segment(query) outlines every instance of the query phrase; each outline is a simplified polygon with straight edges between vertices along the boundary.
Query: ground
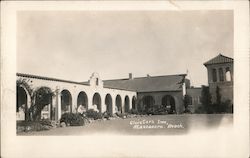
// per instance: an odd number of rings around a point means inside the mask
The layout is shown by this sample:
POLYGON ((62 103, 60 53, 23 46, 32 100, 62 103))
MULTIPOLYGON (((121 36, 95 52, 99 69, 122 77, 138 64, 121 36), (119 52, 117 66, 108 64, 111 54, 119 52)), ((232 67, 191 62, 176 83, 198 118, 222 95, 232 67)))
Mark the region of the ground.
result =
POLYGON ((102 121, 104 120, 94 122, 90 124, 83 126, 73 127, 55 128, 47 131, 33 132, 21 133, 17 135, 84 135, 103 134, 126 135, 177 135, 186 134, 195 130, 207 130, 214 129, 218 128, 222 126, 233 126, 233 114, 186 114, 184 115, 159 115, 145 116, 134 118, 120 119, 110 120, 102 121))

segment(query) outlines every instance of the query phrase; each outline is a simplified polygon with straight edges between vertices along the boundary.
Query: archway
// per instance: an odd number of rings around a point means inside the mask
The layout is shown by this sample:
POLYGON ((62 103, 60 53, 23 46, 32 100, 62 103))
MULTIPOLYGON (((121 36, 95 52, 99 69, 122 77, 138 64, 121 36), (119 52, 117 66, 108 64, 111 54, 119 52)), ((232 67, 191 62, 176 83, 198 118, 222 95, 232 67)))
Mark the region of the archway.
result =
POLYGON ((72 98, 71 94, 68 90, 65 90, 61 91, 61 108, 62 114, 67 113, 73 112, 72 111, 72 98))
POLYGON ((87 110, 88 106, 88 98, 86 93, 82 91, 78 94, 77 101, 77 112, 82 113, 86 110, 87 110))
POLYGON ((122 113, 122 102, 121 97, 122 96, 118 95, 116 97, 116 109, 117 107, 116 111, 120 113, 122 113))
POLYGON ((16 89, 16 94, 17 92, 16 97, 16 119, 19 120, 26 120, 27 118, 27 94, 24 88, 19 86, 17 86, 16 89))
POLYGON ((132 101, 132 109, 136 109, 136 98, 137 97, 133 96, 132 101))
POLYGON ((168 112, 172 114, 172 113, 176 113, 175 101, 174 97, 173 97, 170 95, 165 95, 162 99, 162 105, 166 108, 168 112))
POLYGON ((144 96, 142 100, 142 104, 143 104, 140 110, 142 111, 146 111, 146 113, 149 109, 150 108, 154 106, 155 102, 155 101, 153 97, 149 95, 150 96, 144 96))
POLYGON ((126 96, 125 99, 125 112, 128 113, 130 109, 130 101, 128 96, 126 96))
POLYGON ((40 88, 36 90, 35 99, 35 108, 33 116, 36 120, 39 119, 55 119, 53 118, 55 115, 55 110, 53 109, 52 102, 52 97, 53 93, 50 88, 46 87, 40 87, 40 88))
POLYGON ((99 93, 95 93, 93 97, 92 104, 92 105, 96 105, 98 110, 99 110, 100 113, 101 111, 101 97, 99 93))
POLYGON ((105 102, 106 108, 107 113, 111 115, 112 113, 113 115, 112 105, 113 107, 112 102, 112 98, 110 94, 107 94, 105 98, 105 102))

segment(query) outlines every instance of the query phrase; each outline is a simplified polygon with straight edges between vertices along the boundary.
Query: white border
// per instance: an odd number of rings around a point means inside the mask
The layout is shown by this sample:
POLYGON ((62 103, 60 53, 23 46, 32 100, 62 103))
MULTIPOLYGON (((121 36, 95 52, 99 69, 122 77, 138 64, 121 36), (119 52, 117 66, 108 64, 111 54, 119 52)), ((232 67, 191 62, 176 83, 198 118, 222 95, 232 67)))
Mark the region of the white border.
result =
POLYGON ((47 2, 43 1, 35 2, 28 1, 24 2, 1 2, 1 26, 2 30, 1 43, 1 123, 1 145, 3 157, 88 157, 92 156, 121 157, 137 157, 141 156, 154 157, 249 157, 249 56, 249 5, 248 1, 186 1, 159 1, 155 2, 149 1, 121 1, 117 2, 113 1, 89 1, 81 2, 77 1, 71 2, 65 1, 47 2), (212 132, 193 132, 188 135, 176 136, 95 136, 90 137, 82 136, 16 136, 15 106, 15 102, 16 70, 16 12, 20 10, 174 10, 178 11, 187 10, 234 10, 234 69, 234 103, 235 107, 234 112, 234 125, 232 129, 225 129, 221 128, 212 132))

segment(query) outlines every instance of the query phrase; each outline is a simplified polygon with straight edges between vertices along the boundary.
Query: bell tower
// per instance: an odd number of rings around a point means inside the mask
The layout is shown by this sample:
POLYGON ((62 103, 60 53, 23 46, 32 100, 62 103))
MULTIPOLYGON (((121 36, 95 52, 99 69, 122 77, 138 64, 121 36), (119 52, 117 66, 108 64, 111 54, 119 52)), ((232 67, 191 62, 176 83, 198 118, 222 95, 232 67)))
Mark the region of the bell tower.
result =
POLYGON ((209 89, 212 96, 212 102, 214 103, 216 100, 216 91, 217 87, 219 88, 221 96, 221 100, 224 101, 230 100, 233 105, 233 60, 233 59, 229 57, 227 57, 221 54, 219 54, 219 55, 204 63, 204 66, 207 68, 208 78, 209 89))

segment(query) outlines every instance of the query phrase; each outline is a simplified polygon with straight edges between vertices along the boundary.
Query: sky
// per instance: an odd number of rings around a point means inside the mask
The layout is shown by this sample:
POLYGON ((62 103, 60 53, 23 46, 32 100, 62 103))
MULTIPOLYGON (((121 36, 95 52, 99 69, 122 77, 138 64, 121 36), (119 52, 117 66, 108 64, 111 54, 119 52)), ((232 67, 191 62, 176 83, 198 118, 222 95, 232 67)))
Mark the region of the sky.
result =
POLYGON ((192 85, 195 86, 207 85, 207 71, 203 63, 218 55, 220 53, 226 56, 233 57, 233 11, 200 11, 195 11, 19 11, 17 15, 17 72, 56 78, 81 82, 88 80, 93 72, 98 72, 102 80, 111 79, 128 78, 128 74, 132 73, 134 77, 143 77, 148 74, 152 76, 179 74, 187 73, 192 85))

